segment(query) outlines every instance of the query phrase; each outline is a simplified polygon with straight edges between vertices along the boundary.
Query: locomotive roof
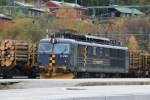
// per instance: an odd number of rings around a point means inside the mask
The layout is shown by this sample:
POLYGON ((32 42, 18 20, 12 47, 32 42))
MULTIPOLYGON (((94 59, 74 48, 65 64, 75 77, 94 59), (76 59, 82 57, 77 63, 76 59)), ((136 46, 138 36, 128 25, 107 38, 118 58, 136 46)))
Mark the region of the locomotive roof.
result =
MULTIPOLYGON (((71 43, 84 45, 91 46, 102 47, 106 48, 119 49, 124 50, 128 50, 128 47, 118 46, 112 45, 100 44, 91 42, 87 42, 79 41, 73 39, 59 38, 55 38, 57 41, 58 42, 71 43)), ((48 39, 43 39, 39 42, 48 42, 52 39, 50 38, 46 38, 48 39)))
POLYGON ((92 41, 94 42, 95 41, 110 41, 110 39, 108 38, 101 37, 89 35, 81 35, 80 33, 80 35, 76 33, 72 33, 68 32, 69 33, 59 33, 51 35, 51 37, 62 38, 62 37, 65 38, 78 40, 83 41, 89 41, 87 40, 92 41))
POLYGON ((99 37, 95 36, 85 35, 86 38, 97 39, 101 40, 110 41, 110 39, 109 38, 99 37))

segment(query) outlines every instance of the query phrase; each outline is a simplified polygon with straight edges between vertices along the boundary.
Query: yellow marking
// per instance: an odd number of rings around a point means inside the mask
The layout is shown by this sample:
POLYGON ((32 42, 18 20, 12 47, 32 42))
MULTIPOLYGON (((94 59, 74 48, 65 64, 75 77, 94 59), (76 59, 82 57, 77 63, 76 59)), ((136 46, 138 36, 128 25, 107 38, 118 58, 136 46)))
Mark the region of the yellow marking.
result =
POLYGON ((52 54, 52 58, 55 58, 55 56, 56 55, 52 54))
POLYGON ((52 59, 54 58, 50 57, 50 61, 54 60, 52 59))
POLYGON ((49 63, 49 66, 52 66, 52 63, 49 63))
POLYGON ((52 60, 52 64, 55 64, 55 60, 52 60))
POLYGON ((49 60, 49 64, 48 68, 52 73, 51 72, 50 77, 51 75, 56 73, 55 58, 55 54, 50 54, 49 60))

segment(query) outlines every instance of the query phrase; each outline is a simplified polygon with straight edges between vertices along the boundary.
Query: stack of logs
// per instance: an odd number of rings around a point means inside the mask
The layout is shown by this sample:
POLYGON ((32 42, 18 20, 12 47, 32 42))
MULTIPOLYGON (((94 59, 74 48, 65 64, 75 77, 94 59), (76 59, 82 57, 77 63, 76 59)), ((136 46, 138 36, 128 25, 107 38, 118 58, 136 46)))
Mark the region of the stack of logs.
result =
POLYGON ((0 66, 3 67, 12 68, 16 66, 20 66, 24 67, 31 68, 34 66, 35 60, 35 46, 36 45, 32 44, 26 42, 13 40, 1 40, 0 43, 0 66))
POLYGON ((129 70, 132 71, 150 71, 150 54, 148 52, 139 50, 135 50, 133 51, 129 51, 129 70))

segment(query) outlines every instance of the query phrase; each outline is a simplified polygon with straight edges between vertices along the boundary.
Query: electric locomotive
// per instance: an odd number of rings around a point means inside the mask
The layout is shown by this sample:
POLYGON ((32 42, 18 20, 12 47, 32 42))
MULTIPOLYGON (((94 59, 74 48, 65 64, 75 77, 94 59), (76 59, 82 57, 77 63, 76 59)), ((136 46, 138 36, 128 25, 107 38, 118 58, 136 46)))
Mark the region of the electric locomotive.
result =
POLYGON ((61 73, 73 73, 75 77, 85 78, 94 77, 118 77, 126 75, 128 72, 128 47, 123 46, 120 42, 108 39, 109 38, 103 38, 94 36, 86 35, 80 35, 67 33, 65 34, 56 34, 51 36, 51 38, 46 38, 41 40, 38 45, 37 56, 37 62, 40 67, 41 70, 50 76, 54 74, 61 73))

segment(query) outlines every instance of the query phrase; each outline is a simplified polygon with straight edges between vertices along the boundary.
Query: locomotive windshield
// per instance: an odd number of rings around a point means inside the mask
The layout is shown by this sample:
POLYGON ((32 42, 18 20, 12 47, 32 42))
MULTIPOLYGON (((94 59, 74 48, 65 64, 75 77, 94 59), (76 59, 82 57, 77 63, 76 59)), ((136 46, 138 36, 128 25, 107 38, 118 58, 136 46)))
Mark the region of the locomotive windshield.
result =
POLYGON ((52 44, 48 43, 40 43, 39 46, 38 52, 39 50, 39 52, 48 53, 52 52, 52 48, 53 48, 53 52, 56 54, 68 54, 70 50, 70 44, 64 43, 58 43, 54 44, 54 48, 52 44))
POLYGON ((38 51, 41 52, 48 52, 52 51, 52 45, 51 45, 48 43, 40 43, 39 46, 38 51))
POLYGON ((54 45, 54 53, 59 54, 63 53, 64 54, 68 54, 69 52, 70 45, 68 44, 62 43, 58 43, 54 45))

